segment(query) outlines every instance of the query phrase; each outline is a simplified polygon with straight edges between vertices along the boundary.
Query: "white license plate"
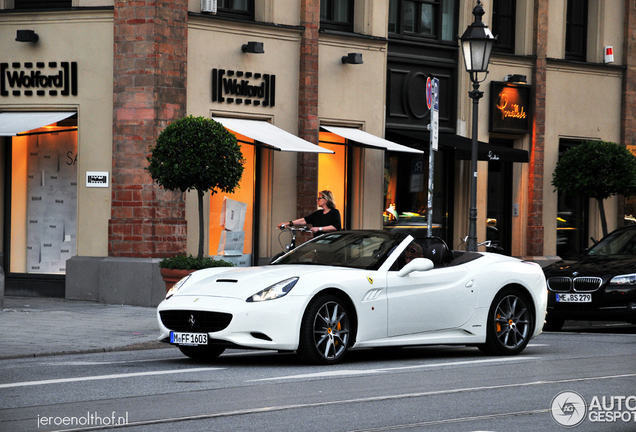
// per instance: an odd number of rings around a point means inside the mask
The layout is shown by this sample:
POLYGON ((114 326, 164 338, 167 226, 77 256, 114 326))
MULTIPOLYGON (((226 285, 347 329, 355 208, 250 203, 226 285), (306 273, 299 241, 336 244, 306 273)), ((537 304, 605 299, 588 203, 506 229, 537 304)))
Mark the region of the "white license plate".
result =
POLYGON ((186 345, 190 346, 207 345, 208 343, 208 334, 193 333, 175 332, 170 332, 170 343, 178 345, 186 345))
POLYGON ((556 302, 563 302, 584 303, 588 303, 592 301, 592 294, 556 294, 556 302))

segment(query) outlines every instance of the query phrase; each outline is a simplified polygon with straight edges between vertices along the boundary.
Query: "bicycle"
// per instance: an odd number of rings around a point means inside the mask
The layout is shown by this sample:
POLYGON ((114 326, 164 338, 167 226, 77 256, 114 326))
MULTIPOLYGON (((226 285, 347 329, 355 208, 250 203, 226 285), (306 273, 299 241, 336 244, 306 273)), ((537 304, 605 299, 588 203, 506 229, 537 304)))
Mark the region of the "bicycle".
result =
MULTIPOLYGON (((462 248, 466 250, 468 250, 468 236, 465 237, 461 239, 460 238, 460 243, 458 244, 458 248, 462 248)), ((492 242, 491 240, 487 240, 485 241, 477 244, 477 249, 481 246, 485 246, 487 250, 492 247, 492 242)))
POLYGON ((308 233, 312 231, 306 226, 301 227, 297 227, 286 225, 282 225, 280 229, 280 233, 278 235, 278 240, 280 245, 283 250, 277 254, 270 260, 270 264, 276 260, 290 251, 296 248, 296 239, 297 233, 302 232, 308 233), (281 235, 287 231, 291 233, 291 238, 290 243, 283 245, 281 239, 281 235))

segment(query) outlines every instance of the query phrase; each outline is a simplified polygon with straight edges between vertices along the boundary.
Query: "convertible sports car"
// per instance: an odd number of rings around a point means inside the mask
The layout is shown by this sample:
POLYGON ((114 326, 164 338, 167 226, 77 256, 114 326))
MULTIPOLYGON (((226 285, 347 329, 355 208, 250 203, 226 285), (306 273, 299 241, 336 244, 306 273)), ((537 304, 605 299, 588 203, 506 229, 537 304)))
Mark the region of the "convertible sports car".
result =
POLYGON ((266 267, 216 268, 197 271, 178 282, 157 309, 161 340, 177 345, 184 354, 192 358, 214 358, 228 348, 272 349, 282 351, 296 351, 303 361, 316 364, 328 364, 340 362, 351 347, 400 347, 413 345, 452 344, 476 346, 485 353, 497 355, 513 355, 522 352, 530 340, 541 332, 544 323, 547 301, 546 280, 539 265, 498 254, 450 251, 442 240, 437 238, 415 239, 408 234, 383 231, 341 231, 320 236, 291 251, 266 267))

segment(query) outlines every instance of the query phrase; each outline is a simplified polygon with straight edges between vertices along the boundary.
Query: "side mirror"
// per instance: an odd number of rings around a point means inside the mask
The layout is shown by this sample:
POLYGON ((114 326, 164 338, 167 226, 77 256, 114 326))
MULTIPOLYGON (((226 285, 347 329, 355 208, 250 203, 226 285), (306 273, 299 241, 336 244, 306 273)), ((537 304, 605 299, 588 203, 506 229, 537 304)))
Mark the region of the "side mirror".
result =
POLYGON ((430 259, 424 258, 415 258, 410 262, 403 267, 398 273, 398 277, 404 277, 415 271, 426 271, 430 270, 434 268, 434 263, 430 259))

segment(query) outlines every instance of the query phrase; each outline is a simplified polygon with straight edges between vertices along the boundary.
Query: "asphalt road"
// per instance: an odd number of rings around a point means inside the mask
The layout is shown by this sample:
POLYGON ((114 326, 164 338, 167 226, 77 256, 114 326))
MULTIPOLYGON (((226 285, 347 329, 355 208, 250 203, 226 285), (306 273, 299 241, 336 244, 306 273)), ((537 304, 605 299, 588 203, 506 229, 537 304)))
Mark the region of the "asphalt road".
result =
POLYGON ((76 430, 170 431, 466 431, 567 431, 555 419, 564 422, 583 419, 574 431, 636 432, 636 326, 570 327, 565 332, 541 334, 519 357, 487 357, 474 348, 441 346, 403 349, 397 351, 359 350, 351 352, 345 363, 328 367, 308 366, 299 362, 295 355, 252 351, 229 351, 214 362, 193 362, 172 348, 132 351, 50 356, 0 360, 0 430, 4 432, 76 430), (571 403, 578 393, 588 406, 576 406, 571 403), (550 413, 554 400, 560 411, 550 413))

